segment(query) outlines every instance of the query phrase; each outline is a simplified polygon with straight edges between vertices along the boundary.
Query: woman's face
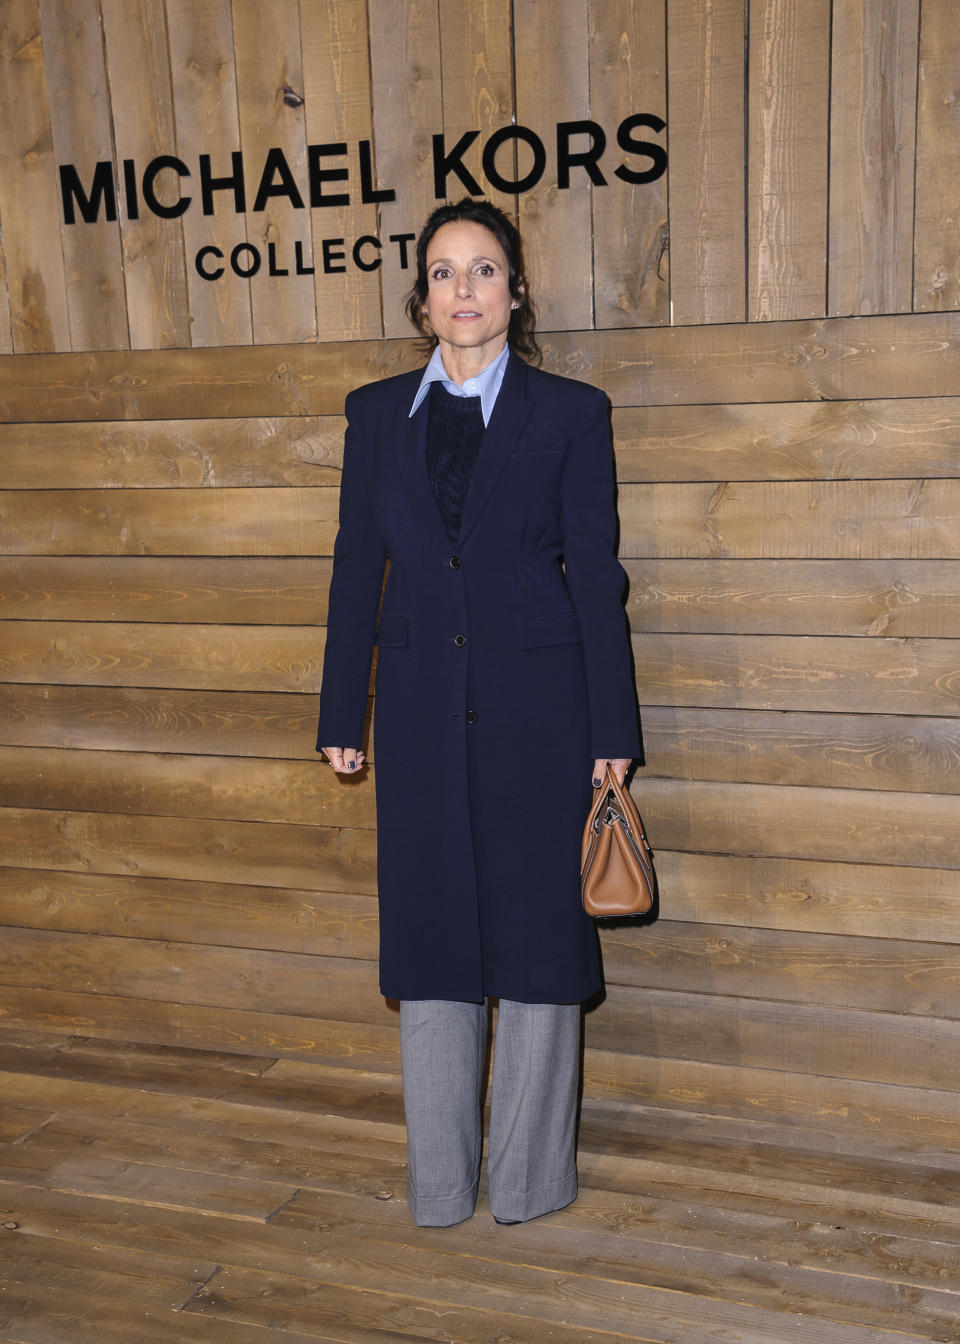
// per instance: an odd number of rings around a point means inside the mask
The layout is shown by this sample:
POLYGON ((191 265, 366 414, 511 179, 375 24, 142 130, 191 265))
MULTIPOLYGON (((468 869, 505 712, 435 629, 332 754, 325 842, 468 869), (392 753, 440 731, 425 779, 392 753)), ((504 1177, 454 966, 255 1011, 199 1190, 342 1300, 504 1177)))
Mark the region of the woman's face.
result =
POLYGON ((441 226, 430 240, 427 251, 428 294, 423 308, 445 354, 453 353, 456 358, 468 350, 476 352, 470 361, 482 367, 496 357, 505 345, 513 301, 509 287, 509 272, 507 259, 495 236, 482 225, 469 221, 456 221, 441 226))

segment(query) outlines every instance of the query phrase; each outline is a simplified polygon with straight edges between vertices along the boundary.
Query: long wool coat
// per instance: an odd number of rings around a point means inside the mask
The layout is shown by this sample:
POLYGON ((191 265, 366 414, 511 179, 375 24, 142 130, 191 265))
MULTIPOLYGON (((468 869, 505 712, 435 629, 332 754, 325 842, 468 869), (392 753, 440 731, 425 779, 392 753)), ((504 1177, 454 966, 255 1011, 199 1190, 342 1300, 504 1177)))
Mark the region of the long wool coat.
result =
POLYGON ((469 486, 460 536, 449 542, 425 467, 428 399, 408 417, 421 374, 417 371, 365 386, 350 395, 316 746, 360 746, 374 642, 378 647, 374 714, 382 991, 389 998, 477 1001, 489 994, 529 1002, 576 1002, 600 987, 597 939, 579 897, 580 840, 592 796, 591 776, 594 757, 636 757, 641 752, 629 636, 623 605, 625 575, 615 556, 615 492, 606 397, 595 388, 528 367, 512 351, 469 486), (377 621, 386 558, 391 566, 377 621))

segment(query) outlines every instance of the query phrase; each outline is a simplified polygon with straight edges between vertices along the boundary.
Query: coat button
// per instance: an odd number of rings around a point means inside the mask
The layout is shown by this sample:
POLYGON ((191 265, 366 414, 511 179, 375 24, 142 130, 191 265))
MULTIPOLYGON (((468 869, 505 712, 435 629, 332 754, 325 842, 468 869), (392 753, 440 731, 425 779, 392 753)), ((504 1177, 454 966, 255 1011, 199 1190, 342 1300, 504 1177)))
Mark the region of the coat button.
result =
POLYGON ((457 647, 463 647, 467 642, 467 636, 461 632, 454 636, 453 641, 457 647))
POLYGON ((461 566, 461 560, 459 556, 453 554, 448 561, 450 567, 455 570, 459 569, 461 566))
POLYGON ((469 724, 475 723, 479 717, 476 711, 469 709, 466 713, 466 719, 469 724))

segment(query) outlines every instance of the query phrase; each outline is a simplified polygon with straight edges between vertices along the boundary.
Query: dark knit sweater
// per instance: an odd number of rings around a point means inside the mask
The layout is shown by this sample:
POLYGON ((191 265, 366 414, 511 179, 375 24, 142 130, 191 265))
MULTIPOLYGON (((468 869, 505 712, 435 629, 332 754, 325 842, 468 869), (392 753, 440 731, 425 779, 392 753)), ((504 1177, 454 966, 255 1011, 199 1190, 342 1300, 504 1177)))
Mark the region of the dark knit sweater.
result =
POLYGON ((456 541, 460 531, 465 499, 485 428, 482 413, 480 396, 460 397, 448 392, 440 381, 430 384, 427 436, 427 468, 436 499, 451 542, 456 541))

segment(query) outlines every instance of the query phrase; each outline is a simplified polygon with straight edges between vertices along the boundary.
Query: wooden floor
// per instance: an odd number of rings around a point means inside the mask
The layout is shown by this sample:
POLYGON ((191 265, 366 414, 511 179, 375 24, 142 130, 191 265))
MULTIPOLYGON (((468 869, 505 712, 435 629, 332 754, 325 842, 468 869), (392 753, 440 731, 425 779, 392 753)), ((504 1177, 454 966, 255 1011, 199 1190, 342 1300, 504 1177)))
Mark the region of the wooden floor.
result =
POLYGON ((482 1196, 475 1218, 453 1229, 416 1230, 405 1209, 402 1117, 397 1078, 280 1060, 52 1036, 0 1036, 0 1339, 10 1344, 305 1344, 315 1341, 443 1341, 447 1344, 602 1344, 640 1340, 688 1344, 888 1344, 960 1338, 960 1154, 907 1151, 877 1138, 854 1153, 839 1151, 828 1127, 816 1131, 648 1109, 585 1105, 581 1142, 582 1196, 566 1211, 521 1227, 495 1226, 482 1196))

